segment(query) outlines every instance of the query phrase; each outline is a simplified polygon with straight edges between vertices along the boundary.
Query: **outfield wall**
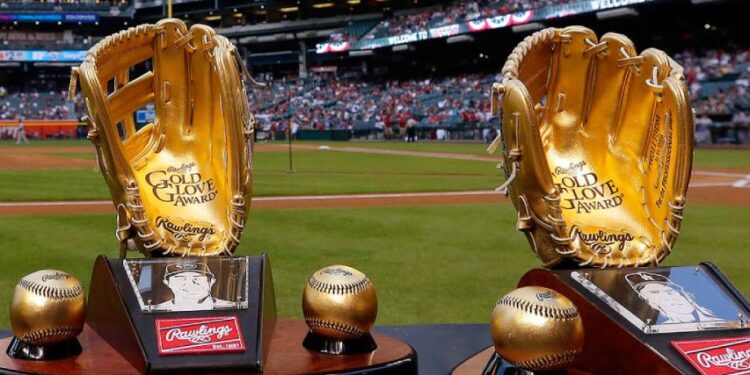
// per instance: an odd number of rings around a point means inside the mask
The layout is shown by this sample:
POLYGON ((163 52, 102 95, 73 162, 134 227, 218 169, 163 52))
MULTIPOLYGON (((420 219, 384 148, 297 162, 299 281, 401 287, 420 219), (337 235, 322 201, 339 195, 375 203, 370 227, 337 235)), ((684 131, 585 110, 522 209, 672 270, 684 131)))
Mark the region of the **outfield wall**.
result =
MULTIPOLYGON (((45 139, 46 138, 76 138, 79 126, 85 126, 85 124, 75 120, 26 120, 24 122, 27 136, 33 138, 45 139)), ((4 134, 11 134, 15 135, 15 129, 18 125, 18 120, 0 120, 0 132, 4 134)))

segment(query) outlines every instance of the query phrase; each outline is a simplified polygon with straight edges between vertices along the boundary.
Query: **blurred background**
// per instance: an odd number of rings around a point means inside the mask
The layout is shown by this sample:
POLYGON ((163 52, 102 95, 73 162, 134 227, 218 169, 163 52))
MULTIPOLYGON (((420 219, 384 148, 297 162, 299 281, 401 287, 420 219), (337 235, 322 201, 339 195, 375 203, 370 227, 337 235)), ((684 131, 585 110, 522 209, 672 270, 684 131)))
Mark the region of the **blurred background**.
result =
MULTIPOLYGON (((254 76, 269 86, 266 90, 248 88, 249 101, 261 124, 260 139, 284 139, 289 128, 298 139, 382 139, 391 133, 398 138, 410 122, 416 126, 419 139, 454 140, 486 140, 494 138, 498 124, 489 112, 488 91, 509 52, 525 36, 544 27, 583 24, 600 34, 610 31, 624 33, 634 41, 639 51, 652 46, 664 50, 685 67, 696 115, 696 141, 701 145, 750 146, 749 35, 746 31, 747 1, 735 0, 491 0, 462 1, 336 0, 294 1, 230 0, 175 0, 172 14, 188 23, 209 24, 236 43, 254 76)), ((0 5, 0 138, 14 139, 19 117, 25 118, 28 139, 85 137, 86 130, 78 121, 84 112, 79 94, 77 102, 66 102, 70 66, 80 64, 86 50, 105 36, 134 25, 155 22, 167 16, 167 1, 31 0, 1 0, 0 5)), ((137 113, 136 120, 143 125, 153 118, 153 108, 146 107, 137 113)))

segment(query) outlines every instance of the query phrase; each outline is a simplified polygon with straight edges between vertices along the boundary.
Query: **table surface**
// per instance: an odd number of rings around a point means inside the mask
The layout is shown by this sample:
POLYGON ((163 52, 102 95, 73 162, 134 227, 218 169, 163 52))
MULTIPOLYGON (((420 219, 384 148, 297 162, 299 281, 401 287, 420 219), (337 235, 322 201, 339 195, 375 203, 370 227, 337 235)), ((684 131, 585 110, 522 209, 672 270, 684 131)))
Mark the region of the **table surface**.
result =
MULTIPOLYGON (((430 375, 449 374, 451 370, 462 362, 492 344, 487 324, 426 324, 422 325, 376 326, 372 332, 396 338, 410 345, 417 353, 419 373, 430 375)), ((7 330, 0 330, 0 337, 9 337, 12 333, 7 330)))

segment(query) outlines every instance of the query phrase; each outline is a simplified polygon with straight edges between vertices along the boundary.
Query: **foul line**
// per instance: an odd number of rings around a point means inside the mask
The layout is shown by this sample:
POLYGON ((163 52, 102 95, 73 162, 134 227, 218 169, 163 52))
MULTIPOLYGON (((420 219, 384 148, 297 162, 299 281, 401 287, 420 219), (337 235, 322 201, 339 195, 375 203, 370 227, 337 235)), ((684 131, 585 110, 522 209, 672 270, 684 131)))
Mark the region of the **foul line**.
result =
POLYGON ((350 199, 369 199, 392 198, 427 197, 462 196, 491 195, 500 195, 500 192, 491 191, 471 191, 449 192, 442 192, 406 193, 390 193, 368 194, 328 195, 291 196, 259 197, 251 199, 254 201, 282 201, 287 200, 291 201, 298 200, 327 200, 350 199))
MULTIPOLYGON (((460 196, 478 196, 501 195, 499 192, 488 190, 480 191, 433 192, 407 193, 384 193, 362 194, 322 195, 286 196, 260 197, 253 197, 251 202, 305 201, 347 200, 350 199, 383 199, 406 198, 441 197, 460 196)), ((96 206, 112 204, 111 200, 92 200, 90 201, 41 201, 11 202, 0 202, 0 208, 7 207, 37 207, 70 206, 74 205, 81 206, 96 206)), ((723 187, 747 188, 748 186, 739 182, 745 182, 748 180, 737 180, 739 181, 709 182, 695 182, 690 184, 691 188, 723 187)), ((723 173, 720 175, 725 175, 746 177, 750 177, 745 174, 737 174, 723 173)), ((715 174, 713 172, 703 173, 708 174, 715 174)))
POLYGON ((721 172, 712 171, 704 170, 695 170, 691 173, 693 174, 710 176, 733 177, 737 177, 746 178, 750 177, 750 175, 746 173, 721 172))
MULTIPOLYGON (((436 192, 432 193, 428 192, 420 193, 398 193, 364 194, 332 195, 285 196, 265 197, 253 197, 252 202, 273 201, 300 201, 358 199, 406 198, 417 197, 434 197, 459 196, 502 195, 498 192, 492 191, 462 191, 458 192, 436 192)), ((0 207, 34 207, 82 205, 97 205, 112 204, 112 201, 106 200, 97 200, 95 201, 55 201, 33 202, 0 202, 0 207)))

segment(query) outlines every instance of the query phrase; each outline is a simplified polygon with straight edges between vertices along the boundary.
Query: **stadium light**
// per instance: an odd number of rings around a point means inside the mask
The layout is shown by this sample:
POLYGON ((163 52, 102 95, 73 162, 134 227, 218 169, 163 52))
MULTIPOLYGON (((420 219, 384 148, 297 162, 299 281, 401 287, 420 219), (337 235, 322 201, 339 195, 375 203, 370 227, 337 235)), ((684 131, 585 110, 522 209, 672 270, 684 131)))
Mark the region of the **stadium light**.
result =
POLYGON ((209 16, 205 17, 205 20, 208 21, 217 21, 221 19, 221 16, 217 15, 211 15, 213 16, 209 16))
POLYGON ((316 3, 312 5, 313 8, 320 9, 329 8, 334 6, 334 3, 330 2, 325 2, 323 3, 316 3))
POLYGON ((396 45, 392 47, 392 51, 394 52, 398 52, 407 51, 412 49, 409 44, 399 44, 401 45, 396 45))
MULTIPOLYGON (((304 31, 296 33, 296 37, 299 39, 308 39, 318 37, 318 34, 316 30, 306 30, 308 31, 304 31)), ((330 35, 330 32, 327 34, 325 35, 330 35)))
POLYGON ((629 7, 620 8, 602 11, 596 13, 597 19, 600 20, 610 19, 619 17, 632 16, 637 16, 639 15, 638 11, 633 8, 629 7))
POLYGON ((295 12, 299 10, 299 8, 295 6, 293 7, 284 7, 279 9, 280 12, 284 13, 295 12))
POLYGON ((456 36, 449 37, 446 39, 446 43, 449 44, 462 43, 469 42, 473 42, 474 40, 473 36, 469 35, 458 35, 456 36))
POLYGON ((373 51, 371 50, 363 50, 361 51, 350 51, 349 54, 350 57, 358 57, 371 56, 373 55, 373 51))
POLYGON ((347 3, 350 5, 356 5, 360 4, 360 0, 347 0, 347 3))
POLYGON ((328 37, 328 36, 341 29, 335 28, 337 29, 327 29, 314 31, 314 30, 309 34, 305 35, 305 38, 322 37, 328 37))
POLYGON ((537 22, 532 22, 526 24, 514 26, 512 27, 512 31, 516 33, 520 33, 534 31, 539 30, 544 28, 544 24, 537 22))

